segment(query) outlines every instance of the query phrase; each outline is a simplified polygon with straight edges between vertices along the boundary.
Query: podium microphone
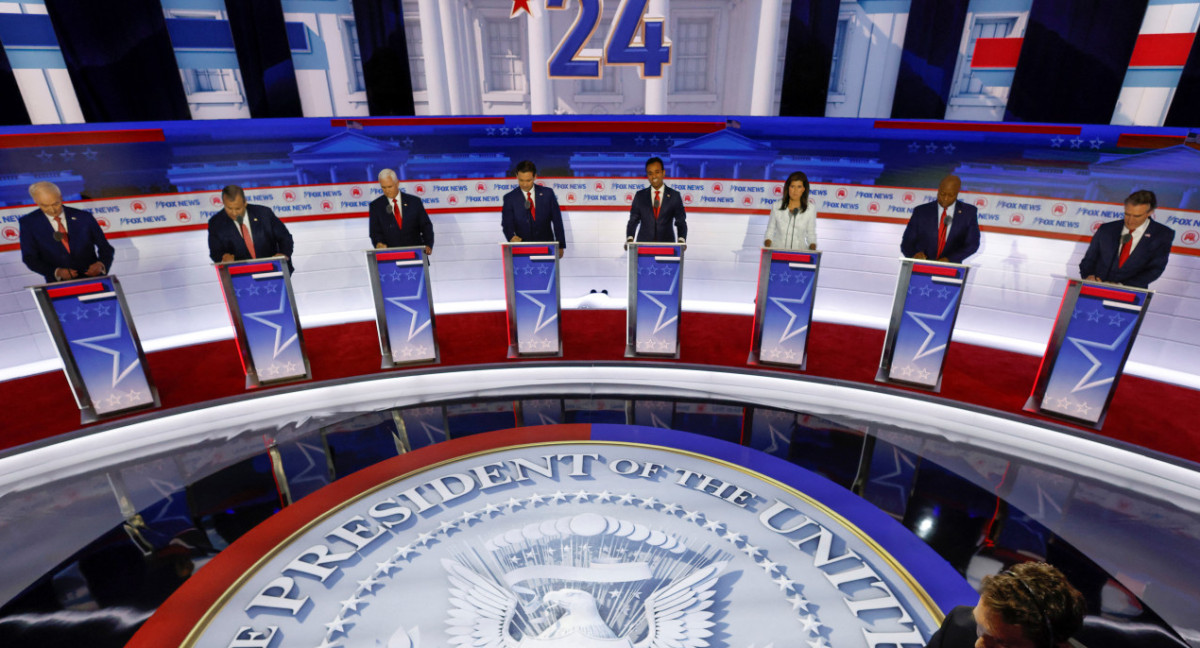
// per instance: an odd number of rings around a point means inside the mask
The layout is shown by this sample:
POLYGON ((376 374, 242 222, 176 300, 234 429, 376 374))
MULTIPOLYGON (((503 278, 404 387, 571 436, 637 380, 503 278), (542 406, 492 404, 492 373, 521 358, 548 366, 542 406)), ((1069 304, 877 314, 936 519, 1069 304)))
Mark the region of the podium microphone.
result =
POLYGON ((532 206, 532 202, 527 195, 525 202, 525 206, 527 210, 531 210, 532 206))
POLYGON ((799 209, 798 207, 794 208, 791 208, 790 211, 791 216, 795 217, 798 213, 799 209))
POLYGON ((66 238, 63 232, 54 231, 53 235, 55 242, 62 242, 66 238))
POLYGON ((1127 229, 1122 235, 1120 239, 1120 245, 1114 257, 1110 261, 1110 265, 1109 270, 1104 279, 1104 281, 1112 281, 1111 277, 1114 273, 1114 264, 1117 264, 1120 256, 1120 251, 1132 238, 1132 236, 1127 229))

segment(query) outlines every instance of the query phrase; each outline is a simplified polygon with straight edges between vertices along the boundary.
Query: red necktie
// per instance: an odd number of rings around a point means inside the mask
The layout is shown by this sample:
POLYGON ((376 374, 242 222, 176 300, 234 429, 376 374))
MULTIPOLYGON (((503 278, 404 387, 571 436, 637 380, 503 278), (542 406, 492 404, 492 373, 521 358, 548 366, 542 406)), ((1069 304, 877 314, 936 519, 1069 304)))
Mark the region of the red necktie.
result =
POLYGON ((61 218, 61 213, 59 216, 55 216, 53 220, 56 222, 57 230, 62 236, 61 241, 67 252, 70 253, 70 247, 68 239, 68 235, 61 218))
POLYGON ((1121 267, 1127 260, 1130 255, 1133 237, 1133 230, 1129 230, 1127 239, 1123 244, 1120 251, 1118 267, 1121 267))
POLYGON ((394 216, 398 226, 402 231, 403 222, 402 215, 398 198, 393 200, 394 216))
POLYGON ((938 237, 938 245, 936 258, 941 258, 946 238, 946 221, 948 208, 944 207, 939 226, 938 237))
POLYGON ((654 217, 657 219, 659 216, 660 208, 661 204, 660 199, 660 190, 656 189, 654 193, 653 210, 654 217))
POLYGON ((252 238, 248 228, 243 219, 239 221, 242 236, 251 258, 257 258, 257 256, 252 238))
POLYGON ((536 222, 536 214, 535 203, 533 199, 530 191, 527 191, 527 197, 530 205, 531 219, 536 222))

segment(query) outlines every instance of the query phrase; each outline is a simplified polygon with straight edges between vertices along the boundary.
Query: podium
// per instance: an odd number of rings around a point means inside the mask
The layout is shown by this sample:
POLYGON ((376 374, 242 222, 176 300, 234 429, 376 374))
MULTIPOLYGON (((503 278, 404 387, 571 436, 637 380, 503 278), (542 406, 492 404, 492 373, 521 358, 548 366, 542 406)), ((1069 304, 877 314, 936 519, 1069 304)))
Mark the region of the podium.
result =
POLYGON ((812 318, 814 294, 821 254, 814 251, 797 251, 762 248, 752 343, 748 364, 769 364, 805 369, 808 333, 812 318))
POLYGON ((367 250, 366 255, 369 278, 376 311, 376 321, 381 351, 383 369, 412 364, 438 363, 440 359, 435 328, 433 305, 428 268, 428 257, 421 246, 367 250))
POLYGON ((304 344, 286 259, 273 257, 268 258, 219 263, 215 265, 227 308, 235 333, 235 338, 246 377, 246 389, 312 378, 304 344))
POLYGON ((557 357, 562 355, 560 307, 560 291, 558 267, 558 246, 556 242, 520 242, 502 244, 506 299, 508 342, 508 357, 557 357))
POLYGON ((108 417, 160 406, 158 392, 150 376, 143 351, 117 276, 102 276, 35 286, 30 288, 64 367, 64 372, 81 413, 81 422, 86 424, 108 417))
POLYGON ((1098 428, 1102 426, 1119 380, 1153 293, 1143 289, 1070 278, 1030 396, 1024 410, 1098 428))
POLYGON ((969 267, 961 264, 923 260, 903 259, 891 316, 876 378, 877 382, 894 383, 940 391, 942 376, 946 355, 961 301, 969 267))
POLYGON ((642 243, 627 243, 628 255, 628 292, 626 357, 649 356, 679 358, 679 318, 681 311, 681 289, 684 261, 682 244, 642 243))

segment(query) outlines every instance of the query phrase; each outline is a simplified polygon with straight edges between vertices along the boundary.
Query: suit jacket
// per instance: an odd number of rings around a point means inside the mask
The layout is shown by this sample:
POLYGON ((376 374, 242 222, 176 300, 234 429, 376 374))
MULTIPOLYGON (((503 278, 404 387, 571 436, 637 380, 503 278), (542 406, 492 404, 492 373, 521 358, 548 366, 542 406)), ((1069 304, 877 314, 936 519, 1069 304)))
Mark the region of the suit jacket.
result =
POLYGON ((102 230, 91 213, 64 205, 62 217, 70 248, 70 254, 60 241, 54 240, 55 229, 42 211, 38 209, 19 218, 20 244, 22 260, 29 269, 43 276, 47 284, 56 281, 54 273, 57 268, 74 269, 82 277, 90 265, 98 261, 104 264, 106 270, 111 270, 115 249, 108 243, 102 230))
POLYGON ((901 249, 903 256, 912 258, 917 252, 924 252, 928 259, 933 260, 943 257, 954 263, 961 263, 977 251, 980 243, 980 234, 977 218, 977 208, 960 201, 955 202, 955 212, 941 256, 937 254, 938 232, 941 215, 941 209, 936 201, 916 206, 902 236, 901 249))
POLYGON ((1079 266, 1081 276, 1085 278, 1094 274, 1101 280, 1145 289, 1162 274, 1166 267, 1174 235, 1172 229, 1153 220, 1149 220, 1149 225, 1138 244, 1134 247, 1124 265, 1118 266, 1118 262, 1121 244, 1120 239, 1124 230, 1124 220, 1120 219, 1103 224, 1095 233, 1079 266))
POLYGON ((531 216, 530 210, 525 207, 526 196, 518 186, 503 196, 502 217, 502 225, 505 241, 509 241, 515 235, 520 237, 522 241, 539 242, 557 241, 560 249, 566 249, 567 246, 560 208, 555 194, 552 189, 535 185, 533 191, 536 222, 531 216))
POLYGON ((369 232, 372 246, 382 243, 387 247, 425 246, 431 248, 434 244, 434 233, 431 221, 423 205, 423 201, 418 197, 401 192, 396 196, 401 205, 402 229, 397 223, 387 196, 380 196, 369 204, 369 232))
POLYGON ((939 628, 931 637, 925 648, 974 648, 977 638, 977 629, 972 606, 957 606, 948 614, 939 628))
POLYGON ((686 215, 682 197, 677 191, 663 184, 659 216, 655 219, 652 206, 652 186, 636 192, 631 207, 630 217, 627 227, 627 237, 636 236, 636 242, 651 242, 674 243, 681 238, 686 239, 687 234, 686 215))
MULTIPOLYGON (((291 259, 293 251, 293 239, 286 227, 275 215, 271 209, 263 205, 247 204, 245 218, 250 219, 250 227, 257 258, 266 258, 281 254, 288 256, 288 267, 290 272, 295 272, 291 259)), ((238 224, 222 210, 211 216, 208 223, 208 241, 210 256, 214 263, 220 262, 225 253, 234 254, 235 260, 247 260, 252 258, 244 241, 238 224)))

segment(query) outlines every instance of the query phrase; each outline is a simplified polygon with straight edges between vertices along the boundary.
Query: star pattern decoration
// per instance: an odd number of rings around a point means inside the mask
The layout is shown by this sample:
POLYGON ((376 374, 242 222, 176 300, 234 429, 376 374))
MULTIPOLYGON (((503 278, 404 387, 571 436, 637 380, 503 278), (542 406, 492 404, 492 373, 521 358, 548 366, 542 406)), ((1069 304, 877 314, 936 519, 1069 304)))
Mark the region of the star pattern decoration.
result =
POLYGON ((1050 139, 1050 143, 1053 148, 1061 148, 1062 145, 1066 140, 1057 134, 1055 137, 1050 139))
POLYGON ((42 149, 35 157, 39 158, 43 163, 47 163, 51 162, 54 158, 54 154, 42 149))
MULTIPOLYGON (((763 576, 780 589, 795 614, 794 619, 810 645, 829 646, 824 636, 827 629, 812 610, 811 604, 802 594, 803 586, 787 576, 787 566, 770 559, 766 551, 747 542, 746 537, 700 511, 689 510, 676 503, 625 493, 617 496, 606 490, 595 492, 582 489, 574 493, 555 492, 546 494, 535 492, 522 500, 511 497, 503 507, 490 502, 439 523, 418 534, 416 540, 395 548, 391 559, 377 563, 367 576, 357 581, 351 597, 339 603, 339 611, 330 622, 323 624, 326 629, 324 640, 317 648, 349 645, 349 629, 356 625, 346 620, 371 605, 371 599, 391 582, 401 582, 405 565, 422 556, 422 549, 430 547, 469 525, 472 520, 498 517, 538 505, 569 507, 580 502, 589 500, 614 506, 656 511, 692 524, 715 535, 717 540, 728 543, 733 550, 744 555, 762 570, 763 576)), ((510 562, 517 566, 523 559, 513 555, 510 562)), ((523 558, 529 560, 537 558, 530 553, 523 558)), ((557 552, 552 546, 548 551, 552 554, 557 552)), ((608 593, 615 598, 618 592, 608 593)))
MULTIPOLYGON (((409 317, 408 335, 405 341, 410 342, 417 336, 432 325, 432 316, 427 316, 424 322, 418 322, 420 315, 417 310, 403 303, 424 300, 425 281, 415 281, 418 288, 413 295, 384 298, 387 302, 408 313, 409 317)), ((397 270, 393 270, 393 276, 402 274, 397 270)), ((414 269, 407 272, 422 272, 414 269)), ((411 275, 409 279, 415 279, 411 275)), ((408 352, 408 346, 404 350, 408 352)))
POLYGON ((908 145, 908 150, 910 154, 915 154, 919 152, 922 146, 919 142, 914 141, 908 145))
MULTIPOLYGON (((553 314, 546 316, 549 304, 538 299, 535 295, 541 296, 548 301, 555 287, 556 272, 552 271, 548 276, 545 288, 539 289, 516 290, 517 294, 538 307, 538 317, 531 334, 535 335, 548 325, 557 320, 558 315, 556 302, 553 314)), ((525 270, 532 272, 531 266, 525 266, 525 270)))
POLYGON ((638 292, 659 307, 659 312, 656 319, 656 323, 651 335, 655 335, 667 327, 676 322, 678 318, 678 313, 666 320, 668 305, 659 300, 656 296, 661 296, 666 297, 675 294, 678 285, 679 275, 673 275, 671 286, 666 290, 639 290, 638 292))
POLYGON ((1090 148, 1094 150, 1100 150, 1101 146, 1105 141, 1097 137, 1093 137, 1089 142, 1090 148))
MULTIPOLYGON (((72 341, 72 343, 97 352, 111 356, 112 367, 111 374, 111 387, 116 388, 118 384, 136 368, 140 365, 140 360, 134 352, 132 360, 123 367, 121 365, 121 357, 122 353, 103 344, 108 341, 121 339, 124 318, 119 315, 113 318, 113 332, 72 341)), ((81 306, 76 309, 76 319, 87 319, 89 310, 81 306), (82 310, 82 317, 79 315, 82 310)))
POLYGON ((282 325, 272 321, 269 317, 280 315, 285 312, 286 300, 285 302, 286 293, 280 293, 278 306, 271 310, 247 313, 245 317, 274 330, 273 359, 278 358, 281 353, 298 340, 298 334, 294 333, 284 341, 283 336, 283 330, 282 325))
POLYGON ((956 302, 951 302, 940 315, 925 313, 908 312, 906 313, 927 335, 910 361, 916 361, 943 350, 947 344, 942 344, 931 348, 930 345, 936 333, 925 321, 934 321, 945 322, 949 317, 956 306, 956 302))
POLYGON ((1069 141, 1071 149, 1079 149, 1085 140, 1081 137, 1077 136, 1069 141))
POLYGON ((1132 332, 1133 327, 1131 322, 1130 326, 1124 329, 1111 343, 1107 344, 1075 337, 1068 337, 1067 340, 1092 364, 1071 390, 1071 394, 1112 382, 1115 378, 1116 367, 1114 367, 1113 375, 1096 380, 1091 380, 1103 365, 1103 362, 1092 353, 1091 349, 1113 352, 1123 345, 1125 340, 1132 332))

